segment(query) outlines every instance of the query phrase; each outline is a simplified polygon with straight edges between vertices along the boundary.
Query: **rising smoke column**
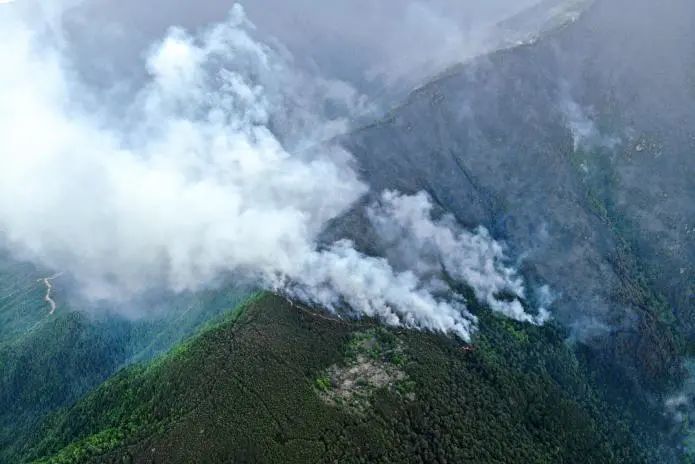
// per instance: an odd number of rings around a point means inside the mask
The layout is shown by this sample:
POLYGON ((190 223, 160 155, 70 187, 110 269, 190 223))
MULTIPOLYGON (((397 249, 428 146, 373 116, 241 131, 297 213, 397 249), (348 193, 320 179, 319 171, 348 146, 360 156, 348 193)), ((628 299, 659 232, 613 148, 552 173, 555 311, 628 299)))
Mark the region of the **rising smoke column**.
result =
POLYGON ((366 190, 349 166, 349 156, 337 147, 327 147, 317 156, 305 152, 290 154, 270 126, 287 129, 289 144, 303 145, 302 135, 294 135, 292 129, 315 128, 310 98, 282 92, 296 87, 303 76, 295 75, 272 49, 253 40, 241 7, 234 8, 227 21, 195 37, 180 29, 172 29, 166 38, 153 46, 146 63, 151 79, 136 95, 123 120, 116 121, 107 108, 97 108, 101 95, 88 94, 71 71, 60 50, 48 46, 38 32, 38 26, 11 15, 2 17, 3 29, 13 31, 0 48, 4 72, 0 76, 1 122, 0 220, 11 248, 52 268, 70 270, 89 296, 100 298, 141 291, 150 286, 165 285, 177 290, 196 290, 222 271, 235 269, 264 274, 283 270, 309 249, 324 222, 342 212, 366 190))
MULTIPOLYGON (((525 285, 517 270, 510 265, 504 245, 494 240, 487 229, 481 226, 472 232, 461 228, 450 214, 433 220, 434 207, 428 195, 422 192, 415 195, 403 195, 394 191, 382 192, 380 200, 368 209, 368 215, 382 240, 386 240, 386 248, 391 258, 400 260, 403 265, 417 273, 423 282, 429 281, 429 287, 433 292, 443 287, 450 292, 446 278, 467 284, 475 294, 476 299, 488 305, 492 310, 515 320, 537 324, 542 324, 550 317, 546 307, 540 307, 536 316, 526 312, 521 302, 527 298, 525 285)), ((544 287, 539 290, 541 303, 548 304, 551 299, 545 294, 550 290, 544 287)))
MULTIPOLYGON (((345 240, 319 250, 315 240, 326 223, 344 212, 368 190, 352 168, 352 157, 338 146, 316 143, 346 127, 343 118, 324 118, 322 108, 329 102, 347 112, 364 104, 358 93, 345 85, 294 70, 290 56, 254 39, 254 28, 237 4, 226 21, 194 35, 176 27, 151 47, 145 64, 149 78, 125 107, 111 108, 108 92, 92 92, 73 71, 54 21, 49 23, 18 8, 0 11, 0 27, 10 34, 0 46, 0 113, 0 223, 5 245, 18 256, 73 276, 88 299, 125 299, 151 289, 198 290, 227 275, 249 275, 263 285, 333 309, 349 308, 359 314, 377 317, 387 323, 453 333, 468 341, 477 321, 459 300, 435 296, 433 287, 418 270, 395 270, 385 258, 364 256, 345 240)), ((494 265, 472 273, 457 273, 457 263, 448 263, 453 277, 478 280, 470 284, 493 309, 521 320, 533 321, 518 304, 498 302, 495 292, 503 288, 523 297, 522 283, 506 268, 494 265)), ((411 201, 422 202, 422 197, 399 197, 395 193, 384 196, 386 214, 411 231, 412 246, 420 247, 419 222, 404 223, 398 212, 411 201)), ((494 240, 478 231, 479 245, 499 255, 494 240)), ((441 247, 455 247, 464 244, 459 237, 435 243, 441 247)), ((423 208, 417 221, 426 221, 430 210, 423 208)), ((470 250, 465 248, 456 256, 465 257, 470 250)))

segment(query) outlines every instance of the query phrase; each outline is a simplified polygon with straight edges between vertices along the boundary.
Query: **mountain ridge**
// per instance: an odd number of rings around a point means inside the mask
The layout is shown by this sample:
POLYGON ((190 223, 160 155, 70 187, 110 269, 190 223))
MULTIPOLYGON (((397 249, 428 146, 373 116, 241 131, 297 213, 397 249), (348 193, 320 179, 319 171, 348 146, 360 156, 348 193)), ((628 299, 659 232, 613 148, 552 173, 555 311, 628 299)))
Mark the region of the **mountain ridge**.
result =
POLYGON ((272 294, 260 294, 230 315, 226 321, 206 331, 149 366, 137 366, 122 372, 76 405, 55 416, 41 432, 43 437, 33 449, 34 457, 53 455, 37 462, 335 462, 417 462, 444 459, 456 462, 570 462, 582 455, 584 462, 650 462, 647 454, 655 452, 632 441, 630 428, 613 429, 616 409, 602 401, 581 367, 581 363, 563 343, 561 332, 507 321, 477 308, 485 326, 470 350, 457 340, 445 336, 382 328, 370 321, 349 321, 320 317, 315 311, 272 294), (338 401, 325 399, 323 395, 345 387, 343 373, 367 365, 391 372, 391 381, 349 385, 355 391, 338 401))

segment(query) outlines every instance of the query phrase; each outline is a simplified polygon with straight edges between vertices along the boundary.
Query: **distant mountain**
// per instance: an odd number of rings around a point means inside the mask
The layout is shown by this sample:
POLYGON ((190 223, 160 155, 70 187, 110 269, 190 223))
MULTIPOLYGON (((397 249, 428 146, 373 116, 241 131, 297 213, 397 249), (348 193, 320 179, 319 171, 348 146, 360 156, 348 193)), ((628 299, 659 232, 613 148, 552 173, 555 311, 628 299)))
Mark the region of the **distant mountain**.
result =
POLYGON ((502 42, 497 44, 493 49, 506 48, 536 41, 550 33, 575 21, 590 7, 594 0, 542 0, 533 6, 499 23, 491 32, 489 36, 500 38, 502 42))

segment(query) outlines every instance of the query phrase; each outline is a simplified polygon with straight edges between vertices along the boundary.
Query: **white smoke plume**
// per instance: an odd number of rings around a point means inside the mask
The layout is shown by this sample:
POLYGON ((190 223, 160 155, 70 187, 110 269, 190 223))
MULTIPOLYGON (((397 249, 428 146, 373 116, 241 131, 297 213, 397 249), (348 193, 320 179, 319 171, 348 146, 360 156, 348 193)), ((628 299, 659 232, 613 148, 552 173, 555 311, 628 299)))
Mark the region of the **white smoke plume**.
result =
MULTIPOLYGON (((18 256, 72 276, 91 299, 126 298, 154 288, 195 291, 228 274, 249 275, 265 285, 332 308, 347 308, 391 323, 452 333, 468 341, 477 321, 460 302, 434 297, 434 289, 419 270, 396 271, 385 259, 366 257, 344 241, 319 251, 315 239, 326 223, 344 212, 368 190, 352 169, 350 155, 338 147, 306 148, 346 127, 343 119, 320 116, 327 100, 349 112, 366 104, 356 91, 344 84, 307 75, 292 68, 291 57, 254 39, 254 27, 237 4, 226 21, 194 35, 176 27, 150 49, 146 63, 149 79, 131 101, 115 110, 109 107, 109 97, 80 83, 52 26, 14 5, 0 11, 0 28, 7 34, 0 46, 0 228, 3 243, 18 256)), ((539 322, 525 313, 518 300, 499 302, 496 293, 503 290, 523 298, 523 285, 512 270, 501 265, 502 249, 482 229, 475 234, 454 233, 443 223, 431 223, 425 196, 403 197, 393 193, 384 195, 381 218, 407 230, 415 247, 430 241, 439 248, 450 275, 468 281, 479 297, 495 310, 523 321, 539 322)))
POLYGON ((273 282, 273 287, 334 310, 349 307, 390 324, 454 333, 468 342, 477 325, 477 318, 468 311, 462 296, 452 297, 456 290, 451 284, 457 282, 469 285, 478 301, 485 303, 494 311, 518 321, 541 325, 551 316, 545 306, 551 302, 548 287, 539 289, 541 306, 535 315, 526 312, 520 300, 527 298, 525 286, 517 271, 508 265, 503 245, 493 239, 485 228, 480 227, 473 233, 460 229, 452 216, 447 215, 437 220, 433 219, 433 206, 427 194, 404 195, 388 190, 368 210, 368 216, 385 246, 387 258, 369 257, 357 252, 350 241, 342 240, 325 249, 308 253, 296 262, 295 270, 285 273, 273 282), (442 271, 453 281, 447 283, 442 271))
POLYGON ((288 290, 290 294, 334 310, 349 307, 370 317, 375 317, 388 325, 427 329, 447 333, 452 333, 469 342, 477 320, 462 303, 448 299, 437 299, 414 271, 396 272, 386 259, 366 256, 356 251, 351 242, 344 240, 336 243, 327 249, 305 255, 298 266, 294 281, 276 281, 276 287, 288 290))
POLYGON ((0 105, 0 222, 11 248, 56 270, 69 270, 91 297, 102 298, 164 284, 176 290, 194 289, 225 270, 282 271, 310 248, 323 223, 342 212, 366 191, 348 165, 349 156, 336 147, 318 157, 302 152, 291 155, 284 146, 300 146, 317 136, 306 129, 327 127, 312 120, 315 114, 307 97, 293 92, 299 79, 273 50, 253 40, 241 7, 234 8, 228 20, 195 37, 173 28, 165 39, 154 46, 146 63, 152 80, 137 94, 121 122, 97 105, 99 95, 85 95, 58 49, 50 48, 18 15, 3 11, 2 28, 10 34, 1 44, 0 105), (270 128, 273 124, 290 136, 284 145, 270 128))
MULTIPOLYGON (((370 208, 369 215, 380 236, 385 239, 392 260, 400 260, 424 279, 429 276, 431 289, 447 285, 441 279, 441 270, 445 271, 449 278, 469 285, 475 294, 476 299, 488 305, 492 310, 519 321, 542 324, 549 318, 549 312, 542 306, 536 316, 526 312, 520 301, 527 297, 523 280, 515 269, 507 264, 504 246, 492 238, 487 230, 482 225, 473 232, 460 229, 452 215, 445 215, 438 220, 432 220, 433 206, 428 196, 422 192, 408 197, 392 191, 383 192, 380 202, 370 208)), ((539 292, 544 304, 550 303, 549 290, 544 286, 539 292)))

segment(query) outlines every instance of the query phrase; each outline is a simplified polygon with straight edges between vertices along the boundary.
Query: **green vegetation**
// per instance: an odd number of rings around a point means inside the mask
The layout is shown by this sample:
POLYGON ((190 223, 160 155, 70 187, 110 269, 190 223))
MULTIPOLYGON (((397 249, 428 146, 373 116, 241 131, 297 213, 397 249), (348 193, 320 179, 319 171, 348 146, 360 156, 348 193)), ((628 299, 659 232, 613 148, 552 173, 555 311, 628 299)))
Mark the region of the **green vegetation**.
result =
POLYGON ((399 339, 391 332, 382 327, 375 327, 362 332, 358 332, 353 335, 345 351, 345 356, 347 360, 355 361, 359 356, 364 356, 372 360, 392 363, 398 365, 403 364, 404 360, 402 343, 399 343, 399 339))
POLYGON ((324 392, 330 390, 331 386, 331 382, 329 377, 325 374, 322 375, 316 379, 316 386, 319 390, 324 392))
POLYGON ((70 445, 62 450, 57 455, 50 458, 38 460, 37 464, 45 463, 64 464, 68 464, 79 463, 102 454, 116 447, 123 440, 124 436, 120 430, 114 429, 106 429, 106 430, 90 436, 80 442, 70 445))
MULTIPOLYGON (((620 285, 614 289, 614 300, 634 310, 642 320, 635 333, 620 333, 613 336, 614 346, 607 349, 624 365, 630 365, 637 376, 638 381, 651 390, 664 391, 677 387, 685 374, 681 364, 682 358, 687 352, 683 329, 689 327, 688 317, 677 319, 676 314, 656 285, 658 270, 650 268, 641 257, 645 255, 644 240, 636 225, 625 214, 616 197, 620 181, 615 168, 611 162, 611 157, 616 155, 609 150, 596 147, 589 150, 579 148, 569 157, 580 175, 586 198, 586 208, 598 216, 610 232, 615 244, 615 250, 609 258, 614 271, 621 279, 620 285)), ((644 140, 638 144, 649 145, 644 140)))
POLYGON ((554 327, 536 327, 507 321, 477 307, 482 329, 471 347, 445 336, 413 331, 385 329, 367 321, 332 320, 279 297, 265 294, 254 298, 231 317, 153 363, 126 368, 75 405, 54 415, 37 433, 33 445, 22 450, 22 459, 51 463, 86 462, 342 462, 417 462, 498 463, 507 462, 564 463, 661 462, 653 436, 630 411, 644 405, 629 405, 627 413, 619 395, 607 402, 605 388, 587 373, 590 361, 580 348, 578 357, 565 342, 566 334, 554 327), (331 367, 346 368, 363 362, 402 372, 404 376, 369 392, 369 406, 356 411, 348 402, 327 403, 323 395, 332 389, 331 367))
POLYGON ((68 303, 60 279, 54 282, 59 307, 52 316, 44 299, 46 289, 40 278, 43 274, 31 265, 18 263, 0 255, 0 462, 15 463, 15 456, 31 441, 37 427, 51 412, 72 404, 124 366, 139 360, 147 360, 169 349, 222 312, 237 305, 244 293, 237 290, 219 290, 163 298, 150 308, 154 316, 131 320, 107 312, 95 314, 74 310, 68 303))

